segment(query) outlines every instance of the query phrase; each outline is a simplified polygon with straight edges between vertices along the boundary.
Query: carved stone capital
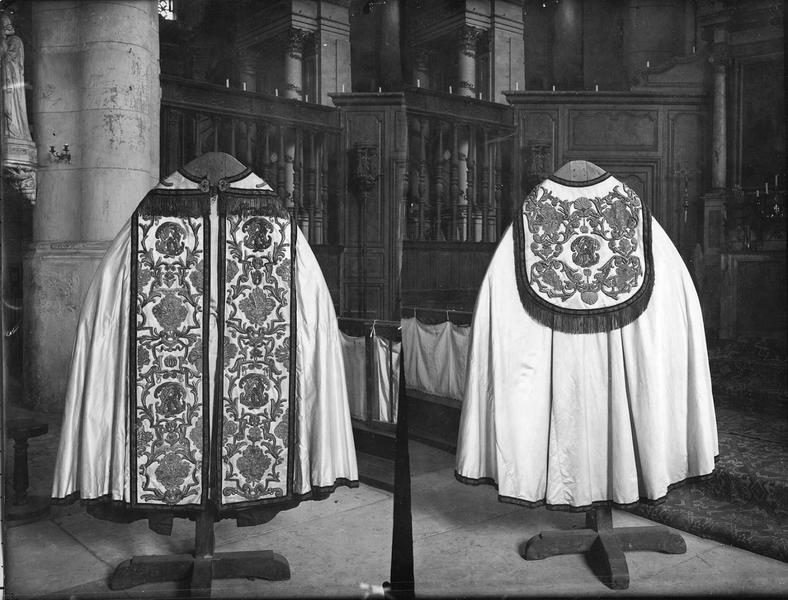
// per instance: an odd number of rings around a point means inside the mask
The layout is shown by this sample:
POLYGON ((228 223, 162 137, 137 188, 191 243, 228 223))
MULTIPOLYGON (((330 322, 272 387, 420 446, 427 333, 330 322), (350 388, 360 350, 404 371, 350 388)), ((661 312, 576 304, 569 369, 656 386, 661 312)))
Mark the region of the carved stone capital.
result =
POLYGON ((460 52, 470 58, 475 58, 479 40, 483 34, 484 30, 464 24, 459 30, 457 34, 457 38, 460 52))
POLYGON ((291 59, 301 60, 306 45, 313 36, 312 32, 296 28, 291 28, 287 31, 286 42, 286 47, 288 55, 291 59))

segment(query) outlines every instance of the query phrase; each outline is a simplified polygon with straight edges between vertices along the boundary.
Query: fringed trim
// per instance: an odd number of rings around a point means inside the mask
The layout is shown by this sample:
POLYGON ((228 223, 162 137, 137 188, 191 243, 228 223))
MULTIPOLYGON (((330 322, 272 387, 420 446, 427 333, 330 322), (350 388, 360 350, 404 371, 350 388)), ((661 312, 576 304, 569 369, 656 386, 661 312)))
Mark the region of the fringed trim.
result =
POLYGON ((651 232, 651 215, 645 203, 641 203, 642 211, 644 260, 645 258, 644 279, 641 286, 629 299, 615 306, 596 309, 568 309, 557 306, 547 301, 537 294, 530 285, 525 257, 525 235, 522 208, 516 212, 513 225, 516 282, 522 305, 528 314, 539 323, 556 331, 571 334, 590 334, 606 332, 626 326, 638 318, 648 306, 654 286, 654 271, 651 232))
POLYGON ((250 190, 229 189, 220 192, 219 211, 220 216, 225 217, 229 215, 253 215, 286 218, 290 216, 276 193, 270 190, 250 190))
MULTIPOLYGON (((575 506, 567 504, 552 504, 543 499, 536 501, 530 501, 515 497, 498 494, 499 502, 534 508, 544 507, 549 510, 568 512, 585 512, 600 507, 608 506, 623 509, 630 509, 638 505, 647 505, 654 506, 662 504, 667 500, 667 494, 676 489, 691 484, 700 483, 709 479, 713 476, 713 472, 707 474, 689 477, 669 485, 666 494, 656 499, 641 496, 638 500, 628 503, 620 503, 610 500, 601 500, 580 506, 575 506)), ((471 478, 461 475, 455 471, 455 478, 463 484, 476 486, 481 485, 489 485, 498 490, 498 485, 495 479, 487 477, 479 478, 471 478)))
POLYGON ((178 190, 156 189, 148 193, 138 206, 136 211, 139 215, 146 216, 179 217, 208 217, 210 208, 210 194, 200 190, 178 190))

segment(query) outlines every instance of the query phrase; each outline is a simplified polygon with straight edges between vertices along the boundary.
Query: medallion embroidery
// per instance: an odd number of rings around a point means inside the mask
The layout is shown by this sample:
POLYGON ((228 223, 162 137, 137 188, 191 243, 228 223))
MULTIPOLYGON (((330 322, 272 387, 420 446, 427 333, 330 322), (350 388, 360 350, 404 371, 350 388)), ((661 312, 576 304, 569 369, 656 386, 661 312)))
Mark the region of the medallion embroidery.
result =
POLYGON ((526 238, 530 252, 526 259, 531 288, 548 301, 564 303, 577 294, 585 307, 593 308, 603 295, 615 301, 623 300, 637 290, 643 280, 644 270, 641 246, 641 201, 628 187, 615 187, 602 197, 582 197, 572 200, 564 200, 557 197, 548 189, 540 187, 526 199, 523 209, 528 231, 526 238))
POLYGON ((293 246, 290 219, 276 216, 241 215, 228 213, 224 218, 224 247, 227 264, 223 296, 224 331, 221 422, 220 461, 220 495, 223 506, 278 499, 291 495, 292 466, 290 459, 291 446, 289 421, 292 417, 292 380, 294 376, 292 360, 293 304, 291 277, 293 246))
POLYGON ((135 325, 132 339, 136 339, 135 363, 132 373, 134 428, 134 502, 147 505, 193 505, 203 503, 203 456, 202 439, 204 396, 202 349, 204 340, 205 301, 202 288, 205 246, 204 218, 195 217, 138 216, 135 221, 136 292, 133 297, 132 315, 135 325))

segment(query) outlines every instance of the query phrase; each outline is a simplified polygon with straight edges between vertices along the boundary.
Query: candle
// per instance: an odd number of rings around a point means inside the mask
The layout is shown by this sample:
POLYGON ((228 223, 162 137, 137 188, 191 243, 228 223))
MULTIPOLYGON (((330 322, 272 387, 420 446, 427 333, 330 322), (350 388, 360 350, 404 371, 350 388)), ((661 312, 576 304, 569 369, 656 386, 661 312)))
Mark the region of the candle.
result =
POLYGON ((305 102, 309 102, 309 96, 307 93, 305 96, 305 102))
POLYGON ((246 81, 243 81, 242 84, 243 91, 247 91, 247 85, 246 81))
POLYGON ((650 68, 650 62, 648 59, 646 62, 646 68, 650 68))
POLYGON ((695 54, 696 52, 696 47, 694 44, 692 47, 692 53, 695 54))
POLYGON ((518 91, 519 89, 519 82, 515 82, 515 90, 518 91))
POLYGON ((769 183, 767 182, 765 182, 765 193, 768 194, 769 194, 769 183))
POLYGON ((553 86, 553 91, 555 91, 555 86, 553 86))
POLYGON ((421 85, 420 78, 417 78, 417 87, 421 87, 421 85))
POLYGON ((760 194, 760 190, 756 190, 756 198, 759 198, 760 194))
POLYGON ((598 84, 595 84, 595 91, 598 92, 599 90, 599 88, 598 84))
POLYGON ((450 84, 449 88, 449 92, 451 95, 452 91, 452 87, 450 84))
POLYGON ((279 95, 278 93, 278 88, 275 88, 275 96, 279 97, 277 96, 279 95))
POLYGON ((378 87, 378 93, 381 93, 382 92, 382 88, 380 87, 378 87))
POLYGON ((227 78, 225 84, 226 82, 226 87, 229 88, 230 86, 230 82, 229 78, 227 78))
POLYGON ((342 93, 345 93, 345 85, 343 82, 342 87, 342 93))

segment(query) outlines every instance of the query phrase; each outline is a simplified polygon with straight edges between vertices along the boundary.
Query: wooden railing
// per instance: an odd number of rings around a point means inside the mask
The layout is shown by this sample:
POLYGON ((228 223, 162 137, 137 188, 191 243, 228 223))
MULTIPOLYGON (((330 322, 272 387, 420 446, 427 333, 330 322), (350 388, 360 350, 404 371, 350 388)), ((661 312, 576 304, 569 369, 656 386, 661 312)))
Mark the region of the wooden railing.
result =
POLYGON ((407 240, 416 241, 496 242, 507 219, 512 188, 510 173, 514 129, 511 125, 510 108, 493 103, 416 88, 407 88, 405 95, 405 104, 408 116, 409 182, 407 200, 407 240))
POLYGON ((182 78, 162 76, 161 153, 161 175, 166 175, 204 152, 219 151, 233 155, 262 177, 275 189, 311 244, 334 244, 339 242, 338 224, 341 207, 339 195, 342 184, 338 166, 341 157, 338 111, 334 108, 264 94, 247 92, 182 78))

